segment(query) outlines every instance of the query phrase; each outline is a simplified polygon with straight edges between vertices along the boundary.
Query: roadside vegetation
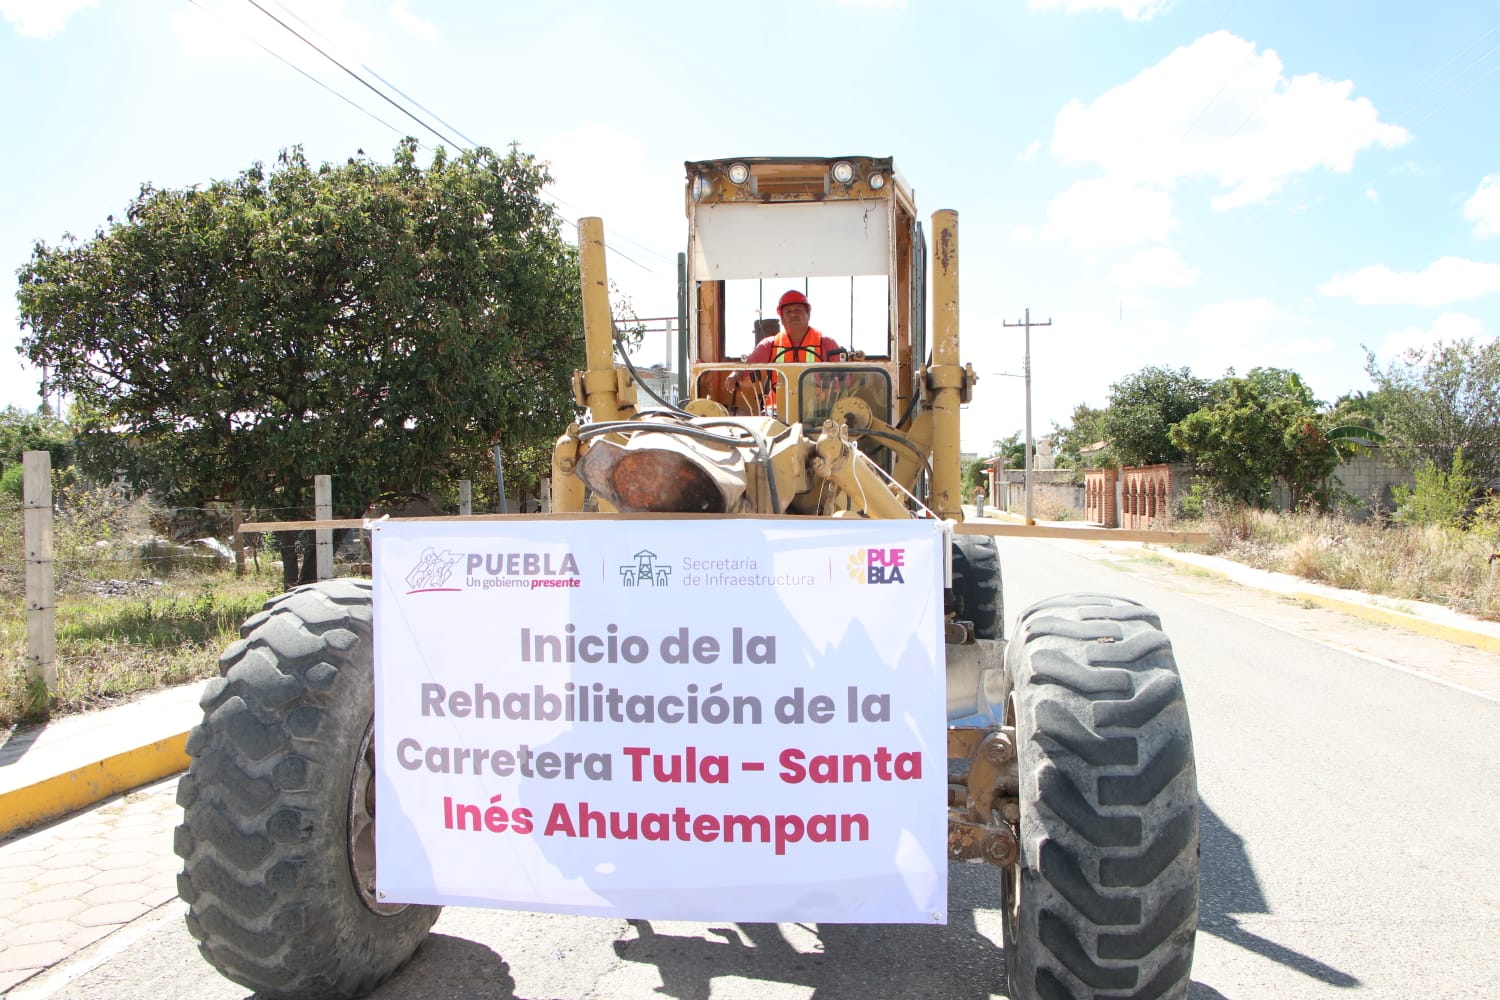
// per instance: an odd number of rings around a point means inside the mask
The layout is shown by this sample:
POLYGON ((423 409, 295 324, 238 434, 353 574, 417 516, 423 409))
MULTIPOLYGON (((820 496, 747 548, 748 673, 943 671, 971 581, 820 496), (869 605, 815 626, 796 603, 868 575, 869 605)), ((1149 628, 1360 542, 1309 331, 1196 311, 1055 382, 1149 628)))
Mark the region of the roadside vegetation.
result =
POLYGON ((125 700, 141 692, 214 676, 219 652, 238 635, 239 624, 281 588, 279 567, 264 559, 237 578, 231 562, 207 547, 175 545, 158 532, 163 513, 145 499, 131 499, 117 488, 92 489, 72 484, 60 473, 54 494, 58 513, 54 523, 58 689, 49 706, 27 687, 27 634, 21 503, 15 492, 0 492, 0 726, 52 716, 76 713, 125 700))
POLYGON ((1312 512, 1281 513, 1244 507, 1207 516, 1200 526, 1212 534, 1212 542, 1201 551, 1260 569, 1293 575, 1326 585, 1400 599, 1439 604, 1482 619, 1500 621, 1500 561, 1489 558, 1500 546, 1500 502, 1492 501, 1482 509, 1490 520, 1467 531, 1439 524, 1404 524, 1381 520, 1359 523, 1340 516, 1312 512))

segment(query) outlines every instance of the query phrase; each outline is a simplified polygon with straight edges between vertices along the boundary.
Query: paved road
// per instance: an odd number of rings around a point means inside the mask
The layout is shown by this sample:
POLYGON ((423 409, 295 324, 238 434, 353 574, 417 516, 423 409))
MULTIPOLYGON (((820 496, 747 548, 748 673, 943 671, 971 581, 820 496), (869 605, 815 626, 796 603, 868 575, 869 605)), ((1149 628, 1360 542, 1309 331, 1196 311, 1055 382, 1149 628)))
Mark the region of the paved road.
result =
MULTIPOLYGON (((1495 942, 1500 936, 1500 807, 1494 794, 1500 720, 1500 657, 1362 622, 1162 565, 1138 554, 1081 544, 1014 539, 1001 541, 1009 618, 1035 598, 1072 589, 1123 593, 1157 607, 1175 644, 1191 708, 1204 808, 1202 909, 1193 998, 1488 997, 1499 995, 1495 942)), ((951 871, 951 924, 946 928, 648 923, 449 909, 412 965, 377 995, 386 998, 754 998, 1002 998, 996 878, 987 868, 966 866, 951 871)), ((149 997, 241 998, 247 994, 202 964, 181 922, 181 905, 169 901, 88 946, 67 963, 20 985, 11 998, 149 997)), ((169 781, 139 794, 160 834, 161 864, 171 869, 170 830, 177 818, 169 781)), ((69 824, 89 822, 96 810, 0 849, 0 870, 8 851, 67 843, 69 824)))

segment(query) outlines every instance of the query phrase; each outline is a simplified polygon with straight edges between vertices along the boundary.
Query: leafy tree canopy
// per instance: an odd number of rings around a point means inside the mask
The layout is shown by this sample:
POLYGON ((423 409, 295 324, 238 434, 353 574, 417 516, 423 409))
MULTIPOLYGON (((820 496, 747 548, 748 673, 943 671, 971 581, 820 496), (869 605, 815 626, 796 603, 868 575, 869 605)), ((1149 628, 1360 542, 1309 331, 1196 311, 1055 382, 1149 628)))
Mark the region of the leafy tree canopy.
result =
POLYGON ((1093 408, 1085 404, 1078 404, 1072 411, 1070 423, 1065 427, 1054 422, 1052 429, 1053 454, 1057 465, 1063 468, 1097 468, 1108 464, 1109 456, 1105 426, 1106 410, 1093 408), (1104 441, 1107 447, 1103 450, 1085 453, 1085 449, 1104 441))
POLYGON ((1366 370, 1377 387, 1385 408, 1383 416, 1387 450, 1396 460, 1415 468, 1431 463, 1434 467, 1452 469, 1460 450, 1472 476, 1482 484, 1500 476, 1500 342, 1466 339, 1425 349, 1409 350, 1382 369, 1372 352, 1366 352, 1366 370))
POLYGON ((560 237, 558 217, 540 193, 550 178, 543 165, 513 147, 505 156, 481 148, 452 160, 440 149, 425 171, 415 163, 415 140, 399 143, 390 165, 362 157, 313 168, 298 147, 283 153, 269 172, 257 163, 234 179, 176 191, 144 186, 120 220, 113 217, 90 239, 37 244, 18 278, 24 354, 49 372, 48 382, 75 396, 81 465, 95 473, 126 469, 182 504, 228 499, 290 517, 310 510, 314 474, 332 474, 339 514, 355 514, 382 491, 422 491, 493 465, 489 449, 496 442, 528 459, 574 417, 570 373, 582 365, 581 308, 575 249, 560 237))
POLYGON ((1018 470, 1025 467, 1025 444, 1022 431, 1015 431, 1006 438, 993 441, 990 457, 999 456, 1003 458, 1003 467, 1008 470, 1018 470))
POLYGON ((1185 457, 1180 447, 1173 442, 1169 434, 1171 427, 1210 402, 1210 383, 1192 375, 1188 368, 1175 369, 1148 367, 1111 386, 1109 403, 1102 424, 1113 455, 1123 467, 1182 461, 1185 457))
POLYGON ((8 466, 21 462, 25 451, 50 451, 53 468, 61 468, 71 462, 73 450, 73 433, 66 423, 46 412, 28 412, 15 407, 7 407, 0 411, 0 466, 8 466))
POLYGON ((1214 403, 1186 416, 1169 431, 1173 443, 1197 465, 1219 495, 1262 506, 1269 500, 1271 487, 1279 480, 1287 486, 1294 507, 1309 499, 1321 499, 1323 485, 1339 461, 1339 452, 1326 435, 1326 421, 1319 411, 1319 404, 1295 373, 1279 369, 1254 369, 1244 378, 1229 376, 1213 384, 1214 403))

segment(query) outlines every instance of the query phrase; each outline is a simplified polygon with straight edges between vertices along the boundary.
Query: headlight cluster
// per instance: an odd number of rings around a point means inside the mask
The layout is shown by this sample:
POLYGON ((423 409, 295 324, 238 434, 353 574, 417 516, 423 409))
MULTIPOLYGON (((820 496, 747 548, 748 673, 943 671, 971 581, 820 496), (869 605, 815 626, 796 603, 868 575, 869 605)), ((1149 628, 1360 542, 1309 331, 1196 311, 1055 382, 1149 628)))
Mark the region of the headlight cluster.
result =
MULTIPOLYGON (((855 164, 847 160, 840 160, 830 164, 828 176, 833 182, 846 188, 850 187, 860 179, 859 172, 855 164)), ((743 187, 751 181, 751 168, 748 163, 736 160, 723 169, 723 180, 736 187, 743 187)), ((716 178, 710 174, 698 173, 692 177, 690 193, 693 202, 703 202, 713 194, 716 178)), ((888 178, 878 170, 873 170, 863 179, 869 188, 876 191, 883 189, 888 178)))

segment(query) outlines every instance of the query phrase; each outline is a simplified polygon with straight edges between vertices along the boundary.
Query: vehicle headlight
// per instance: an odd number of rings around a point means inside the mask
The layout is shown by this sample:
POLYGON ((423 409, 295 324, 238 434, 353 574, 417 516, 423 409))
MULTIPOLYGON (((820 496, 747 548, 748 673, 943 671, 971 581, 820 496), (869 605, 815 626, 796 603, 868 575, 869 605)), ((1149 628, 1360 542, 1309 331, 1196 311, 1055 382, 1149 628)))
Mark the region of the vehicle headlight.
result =
POLYGON ((731 182, 737 185, 743 185, 748 180, 750 173, 748 165, 742 162, 737 162, 730 165, 728 169, 728 177, 731 182))
POLYGON ((885 179, 884 175, 878 172, 872 172, 868 179, 868 184, 871 189, 878 190, 883 188, 885 184, 885 179))
POLYGON ((712 185, 710 181, 700 173, 693 177, 691 184, 691 194, 693 201, 699 202, 706 198, 712 189, 712 185))
POLYGON ((839 161, 834 163, 831 169, 831 173, 834 180, 841 184, 849 184, 853 181, 855 174, 853 165, 847 161, 839 161))

